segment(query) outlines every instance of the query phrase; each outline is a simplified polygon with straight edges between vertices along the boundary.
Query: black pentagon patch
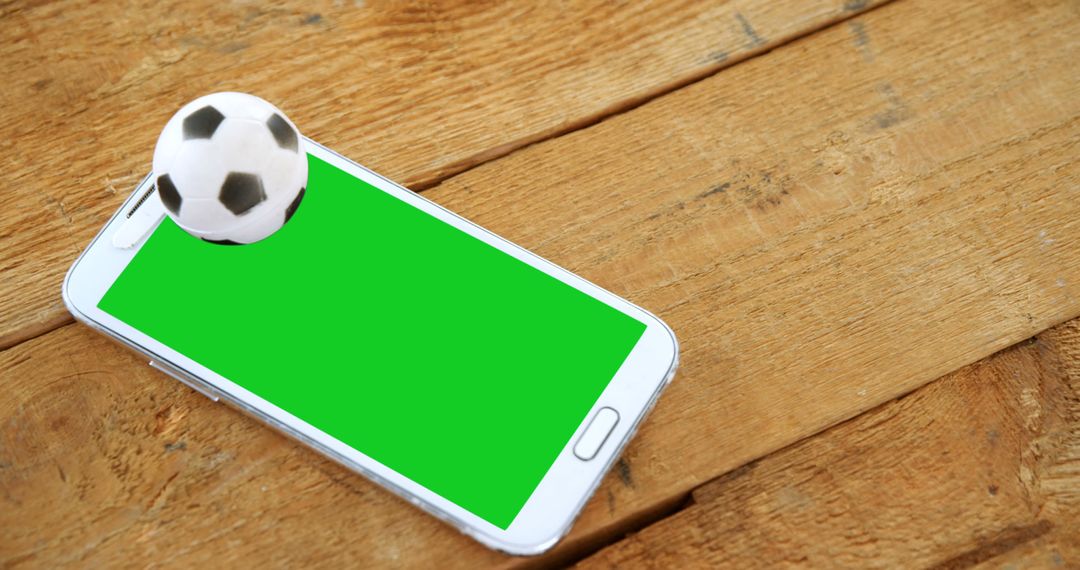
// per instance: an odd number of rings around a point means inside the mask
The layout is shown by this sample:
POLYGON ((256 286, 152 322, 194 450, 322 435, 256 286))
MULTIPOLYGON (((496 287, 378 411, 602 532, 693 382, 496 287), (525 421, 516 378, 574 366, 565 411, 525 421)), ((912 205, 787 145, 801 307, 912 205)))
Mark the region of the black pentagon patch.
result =
POLYGON ((192 139, 207 139, 211 138, 225 116, 212 106, 208 105, 187 116, 183 122, 183 134, 185 140, 192 139))
POLYGON ((289 221, 294 214, 303 198, 305 193, 305 188, 301 188, 297 195, 287 208, 285 212, 285 224, 289 221))
POLYGON ((212 240, 205 238, 201 238, 203 241, 214 244, 223 245, 243 245, 243 244, 229 240, 212 240))
POLYGON ((226 178, 221 188, 219 199, 222 204, 236 215, 242 215, 267 198, 260 178, 256 174, 231 172, 226 178))
POLYGON ((168 174, 158 177, 156 185, 162 202, 167 209, 175 215, 178 215, 182 199, 179 193, 168 174))
POLYGON ((268 119, 266 123, 278 144, 282 148, 296 152, 298 149, 298 140, 296 130, 280 115, 275 113, 268 119))

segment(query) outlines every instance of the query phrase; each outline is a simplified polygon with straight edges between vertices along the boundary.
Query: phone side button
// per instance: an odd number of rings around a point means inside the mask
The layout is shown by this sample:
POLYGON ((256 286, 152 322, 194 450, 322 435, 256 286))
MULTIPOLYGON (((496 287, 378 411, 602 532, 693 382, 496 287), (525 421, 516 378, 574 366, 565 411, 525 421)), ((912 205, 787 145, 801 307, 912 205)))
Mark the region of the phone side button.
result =
POLYGON ((593 459, 602 447, 619 421, 619 413, 611 407, 604 407, 597 412, 573 448, 574 455, 580 459, 586 461, 593 459))
POLYGON ((188 375, 166 364, 151 360, 148 365, 172 377, 215 402, 219 401, 219 396, 197 380, 188 377, 188 375))

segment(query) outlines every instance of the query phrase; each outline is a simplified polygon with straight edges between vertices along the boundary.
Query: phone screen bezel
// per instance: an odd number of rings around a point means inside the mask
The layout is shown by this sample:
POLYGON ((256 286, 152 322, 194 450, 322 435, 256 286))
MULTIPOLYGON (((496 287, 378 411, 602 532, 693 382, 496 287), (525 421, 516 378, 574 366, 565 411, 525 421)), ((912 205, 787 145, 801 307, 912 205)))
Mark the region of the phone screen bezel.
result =
MULTIPOLYGON (((678 358, 678 346, 673 331, 656 316, 578 276, 486 230, 305 137, 305 150, 314 156, 593 297, 643 322, 647 328, 627 359, 580 424, 532 495, 507 530, 501 529, 317 429, 99 309, 98 302, 141 247, 141 243, 127 250, 112 246, 111 238, 126 219, 125 214, 152 185, 149 176, 143 180, 70 268, 62 286, 64 302, 75 317, 141 353, 168 366, 209 389, 222 400, 310 446, 347 467, 371 479, 492 548, 519 555, 537 554, 553 546, 566 532, 662 390, 673 377, 678 358), (573 447, 595 413, 602 407, 616 408, 621 418, 597 456, 584 462, 573 455, 573 447)), ((149 200, 139 207, 161 209, 160 200, 149 200)))

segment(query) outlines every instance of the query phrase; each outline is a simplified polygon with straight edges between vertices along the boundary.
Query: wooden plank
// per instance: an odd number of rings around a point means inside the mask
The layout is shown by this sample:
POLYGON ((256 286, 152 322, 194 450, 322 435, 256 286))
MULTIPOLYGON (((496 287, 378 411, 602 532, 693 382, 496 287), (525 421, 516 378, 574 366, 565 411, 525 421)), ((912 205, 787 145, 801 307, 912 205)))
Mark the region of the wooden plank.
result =
POLYGON ((254 92, 280 104, 305 133, 403 183, 419 189, 529 143, 577 128, 883 1, 807 0, 611 4, 600 2, 479 4, 464 0, 443 3, 335 2, 186 3, 182 9, 162 9, 159 2, 141 0, 120 6, 108 2, 11 4, 0 7, 0 74, 6 81, 0 96, 0 150, 2 154, 0 209, 0 349, 70 321, 57 293, 65 269, 148 169, 153 145, 164 121, 184 102, 207 92, 230 89, 254 92))
POLYGON ((240 417, 193 399, 164 412, 141 362, 110 354, 90 332, 70 326, 0 354, 17 381, 0 381, 5 410, 25 410, 4 429, 27 455, 54 417, 107 417, 53 443, 74 459, 64 473, 110 501, 112 519, 98 520, 98 503, 58 502, 47 516, 24 497, 41 495, 48 464, 34 463, 5 491, 24 502, 19 554, 47 562, 61 555, 102 564, 167 551, 177 566, 220 561, 238 565, 317 562, 476 566, 560 561, 595 547, 679 504, 696 486, 1080 313, 1077 185, 1080 97, 1072 72, 1079 48, 1072 8, 1055 2, 963 1, 942 6, 925 0, 903 0, 774 51, 587 129, 527 148, 453 178, 430 191, 438 201, 661 314, 681 334, 683 370, 563 545, 546 559, 523 561, 500 556, 240 417), (99 370, 102 395, 83 398, 64 383, 99 370), (99 460, 83 451, 87 435, 116 447, 99 460), (167 441, 150 439, 159 416, 176 429, 167 441), (160 465, 166 442, 181 453, 168 470, 160 465))
POLYGON ((1080 320, 1072 320, 1020 345, 1005 350, 814 437, 741 468, 694 491, 691 507, 595 554, 580 565, 584 568, 735 568, 748 567, 967 568, 979 563, 988 567, 1080 567, 1080 320))

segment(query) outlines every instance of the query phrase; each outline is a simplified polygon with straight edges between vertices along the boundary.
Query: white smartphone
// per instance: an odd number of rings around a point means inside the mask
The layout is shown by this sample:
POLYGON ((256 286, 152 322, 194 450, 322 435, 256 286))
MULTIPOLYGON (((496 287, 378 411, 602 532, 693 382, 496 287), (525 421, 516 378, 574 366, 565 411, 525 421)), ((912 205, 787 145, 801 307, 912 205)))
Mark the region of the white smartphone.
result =
POLYGON ((289 223, 257 244, 231 246, 208 243, 186 234, 167 217, 149 178, 145 179, 71 267, 62 286, 65 303, 75 317, 147 356, 151 364, 214 400, 234 406, 376 482, 494 549, 517 555, 539 554, 554 545, 565 533, 676 370, 678 347, 672 330, 651 313, 511 243, 307 139, 310 169, 305 197, 289 223))

